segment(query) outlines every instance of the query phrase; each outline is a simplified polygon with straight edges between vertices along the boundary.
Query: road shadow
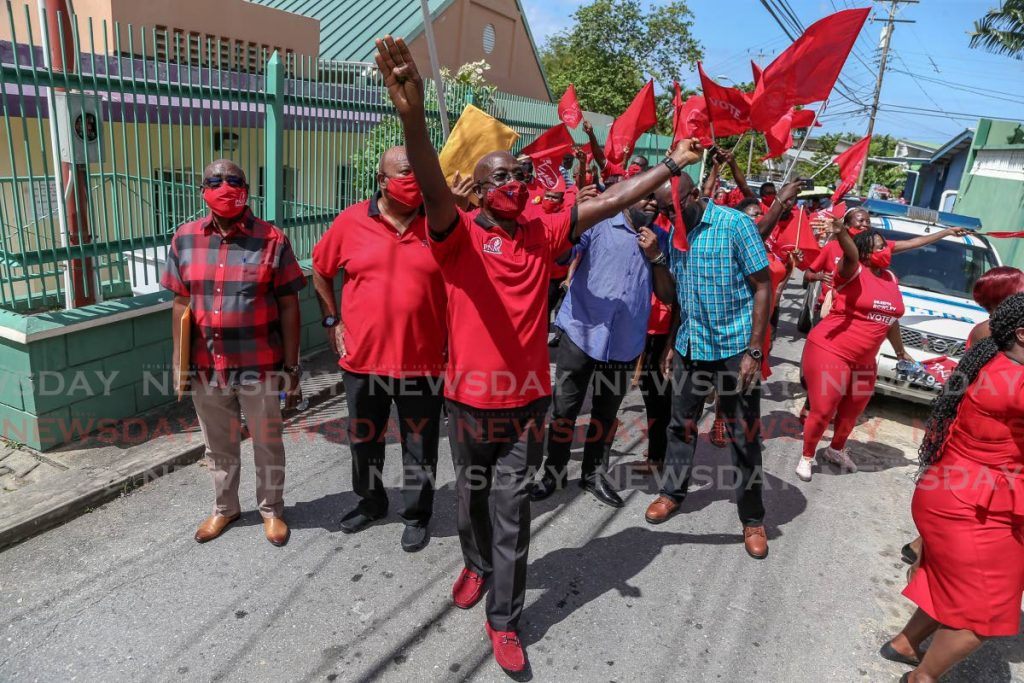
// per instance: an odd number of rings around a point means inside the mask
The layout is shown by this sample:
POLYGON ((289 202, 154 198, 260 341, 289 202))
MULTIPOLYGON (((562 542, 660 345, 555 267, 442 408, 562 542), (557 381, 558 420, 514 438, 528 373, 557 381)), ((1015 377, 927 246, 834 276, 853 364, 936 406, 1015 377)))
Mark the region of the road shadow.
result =
POLYGON ((527 646, 541 641, 551 628, 567 618, 579 608, 613 590, 625 601, 625 609, 631 607, 631 600, 645 597, 638 586, 631 585, 630 581, 654 561, 665 547, 686 544, 734 545, 742 542, 741 534, 695 534, 654 530, 640 525, 625 529, 609 536, 594 538, 581 547, 555 550, 532 562, 528 574, 528 588, 544 590, 542 596, 527 607, 519 634, 527 646))

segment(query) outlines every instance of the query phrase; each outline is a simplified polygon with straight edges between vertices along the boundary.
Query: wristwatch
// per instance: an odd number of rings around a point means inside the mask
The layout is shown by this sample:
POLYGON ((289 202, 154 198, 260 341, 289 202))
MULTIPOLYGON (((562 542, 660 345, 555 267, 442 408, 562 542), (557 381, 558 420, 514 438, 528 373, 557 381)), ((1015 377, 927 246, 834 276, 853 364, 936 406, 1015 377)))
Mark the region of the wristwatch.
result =
POLYGON ((282 368, 283 372, 290 375, 300 375, 302 372, 302 366, 299 364, 293 366, 283 365, 282 368))
POLYGON ((674 160, 667 156, 662 162, 669 170, 672 176, 680 176, 682 172, 682 169, 674 160))
POLYGON ((321 323, 324 328, 332 328, 338 325, 340 321, 339 317, 328 315, 322 319, 322 323, 321 323))
POLYGON ((758 349, 747 348, 744 352, 756 361, 761 361, 763 358, 763 352, 758 349))

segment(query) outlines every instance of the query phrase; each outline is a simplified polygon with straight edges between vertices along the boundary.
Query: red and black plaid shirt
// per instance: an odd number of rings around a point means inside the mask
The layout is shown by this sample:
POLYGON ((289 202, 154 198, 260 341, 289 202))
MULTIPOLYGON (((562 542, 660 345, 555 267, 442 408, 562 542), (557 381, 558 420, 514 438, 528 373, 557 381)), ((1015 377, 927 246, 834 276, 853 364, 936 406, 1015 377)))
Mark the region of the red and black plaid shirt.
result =
POLYGON ((211 216, 179 226, 172 240, 160 285, 178 295, 190 297, 193 319, 191 354, 192 369, 203 371, 215 370, 218 380, 233 383, 259 380, 268 372, 279 370, 283 362, 283 345, 277 298, 299 292, 305 287, 306 281, 286 236, 280 229, 258 218, 248 210, 225 237, 214 227, 211 216))

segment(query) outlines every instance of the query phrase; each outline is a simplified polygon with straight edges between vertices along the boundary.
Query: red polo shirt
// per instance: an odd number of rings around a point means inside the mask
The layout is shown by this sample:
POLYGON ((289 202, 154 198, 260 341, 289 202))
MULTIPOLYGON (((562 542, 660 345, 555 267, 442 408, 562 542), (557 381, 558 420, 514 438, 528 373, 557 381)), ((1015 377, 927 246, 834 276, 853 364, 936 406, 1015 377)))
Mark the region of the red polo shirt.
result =
POLYGON ((444 394, 449 398, 476 408, 493 409, 522 407, 551 393, 548 345, 547 288, 554 257, 570 248, 569 236, 576 219, 576 210, 529 218, 521 217, 514 235, 510 236, 500 227, 491 225, 481 213, 471 215, 461 211, 453 231, 440 241, 431 238, 429 242, 446 281, 448 294, 447 322, 449 331, 449 355, 444 394))
POLYGON ((350 372, 394 377, 439 376, 444 368, 446 291, 440 269, 429 248, 425 217, 417 216, 402 235, 380 214, 377 203, 380 193, 368 200, 355 204, 339 214, 313 250, 313 269, 323 277, 333 277, 340 268, 344 270, 341 301, 341 320, 345 327, 344 336, 346 354, 338 364, 350 372))

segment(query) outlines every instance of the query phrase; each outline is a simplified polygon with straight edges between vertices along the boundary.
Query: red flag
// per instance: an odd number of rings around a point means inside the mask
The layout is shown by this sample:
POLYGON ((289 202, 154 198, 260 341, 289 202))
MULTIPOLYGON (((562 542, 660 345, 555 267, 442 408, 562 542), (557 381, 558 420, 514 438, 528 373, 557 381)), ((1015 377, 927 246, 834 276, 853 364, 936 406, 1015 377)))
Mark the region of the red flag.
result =
POLYGON ((682 133, 679 137, 697 137, 700 141, 701 146, 706 148, 712 146, 713 142, 710 130, 710 125, 707 113, 705 99, 701 96, 692 96, 684 103, 681 117, 682 133))
POLYGON ((558 113, 560 120, 568 126, 575 129, 579 125, 583 118, 583 113, 578 101, 574 85, 570 83, 559 103, 558 108, 558 113))
POLYGON ((672 124, 673 136, 673 145, 684 136, 683 125, 682 127, 684 103, 682 99, 682 93, 678 81, 674 81, 673 114, 672 124))
POLYGON ((621 165, 632 151, 635 144, 641 135, 657 123, 657 114, 653 86, 653 80, 650 80, 640 91, 626 110, 612 123, 605 145, 605 155, 608 161, 621 165))
POLYGON ((816 112, 810 109, 797 110, 791 109, 772 126, 769 130, 764 132, 769 152, 763 159, 774 158, 780 156, 793 147, 794 142, 792 134, 793 129, 807 128, 816 122, 816 112))
POLYGON ((792 111, 792 118, 791 129, 807 128, 812 126, 821 127, 822 124, 817 122, 817 112, 812 109, 803 109, 801 110, 792 111))
POLYGON ((523 149, 521 153, 530 156, 534 165, 534 174, 540 184, 545 188, 549 190, 553 189, 562 177, 559 167, 564 156, 572 151, 574 142, 565 125, 560 123, 541 134, 529 145, 523 149))
POLYGON ((1019 238, 1024 237, 1024 231, 1009 232, 1005 231, 999 232, 988 232, 980 233, 988 237, 1003 238, 1019 238))
POLYGON ((738 89, 721 86, 709 78, 704 71, 700 62, 698 62, 698 70, 713 134, 716 137, 725 137, 733 135, 739 135, 750 129, 750 103, 745 94, 738 89))
POLYGON ((689 248, 685 224, 682 219, 682 209, 679 195, 680 187, 680 180, 678 176, 673 176, 670 181, 675 217, 675 228, 672 233, 672 246, 679 251, 686 252, 689 248))
POLYGON ((871 137, 867 136, 859 141, 835 158, 832 163, 839 165, 840 181, 832 198, 833 205, 854 187, 867 158, 871 137))
MULTIPOLYGON (((702 130, 699 134, 694 133, 688 121, 687 116, 698 112, 695 108, 699 103, 699 109, 703 110, 703 98, 697 96, 691 97, 684 105, 679 82, 674 82, 673 115, 673 148, 681 139, 694 136, 700 137, 702 146, 706 140, 710 147, 711 141, 707 128, 706 115, 702 130)), ((674 176, 671 180, 671 190, 675 215, 672 242, 673 247, 680 251, 688 251, 688 242, 686 234, 685 225, 682 220, 682 212, 679 194, 679 178, 674 176)))
POLYGON ((753 78, 753 82, 756 87, 760 82, 762 77, 763 71, 752 59, 751 64, 753 78))
POLYGON ((803 252, 804 263, 811 263, 820 253, 821 249, 811 224, 811 220, 804 207, 794 207, 793 216, 782 229, 773 234, 770 248, 784 262, 796 248, 803 252))
POLYGON ((794 105, 810 103, 827 99, 870 12, 870 7, 837 12, 814 23, 764 70, 751 102, 751 121, 757 130, 767 130, 794 105))

